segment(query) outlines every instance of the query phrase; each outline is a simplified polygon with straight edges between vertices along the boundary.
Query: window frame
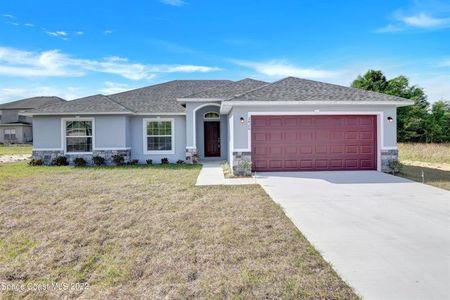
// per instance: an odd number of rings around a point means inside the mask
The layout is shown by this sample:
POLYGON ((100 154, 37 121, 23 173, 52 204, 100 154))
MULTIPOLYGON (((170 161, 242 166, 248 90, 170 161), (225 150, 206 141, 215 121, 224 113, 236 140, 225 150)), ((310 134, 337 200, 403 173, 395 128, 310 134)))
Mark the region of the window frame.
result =
POLYGON ((175 119, 173 118, 163 118, 158 117, 154 118, 144 118, 143 121, 143 153, 151 155, 152 154, 175 154, 175 119), (166 121, 170 121, 171 123, 171 150, 148 150, 148 139, 149 135, 147 135, 147 127, 150 122, 163 122, 166 121))
POLYGON ((10 141, 17 140, 17 132, 16 128, 4 128, 3 131, 3 136, 4 140, 10 141), (6 135, 11 136, 11 133, 8 133, 7 135, 6 131, 14 131, 14 139, 8 138, 10 139, 6 139, 6 135))
POLYGON ((220 113, 213 111, 209 111, 203 114, 203 119, 206 121, 219 121, 220 119, 220 113), (217 115, 217 117, 211 118, 206 117, 207 114, 211 114, 212 113, 217 115))
POLYGON ((95 148, 95 118, 88 118, 84 117, 86 118, 62 118, 61 121, 61 144, 63 148, 64 154, 75 155, 93 154, 93 152, 95 148), (92 135, 90 136, 82 136, 85 137, 91 137, 92 139, 92 151, 90 152, 68 152, 67 149, 67 145, 66 126, 67 122, 71 122, 72 121, 90 121, 92 124, 92 135))

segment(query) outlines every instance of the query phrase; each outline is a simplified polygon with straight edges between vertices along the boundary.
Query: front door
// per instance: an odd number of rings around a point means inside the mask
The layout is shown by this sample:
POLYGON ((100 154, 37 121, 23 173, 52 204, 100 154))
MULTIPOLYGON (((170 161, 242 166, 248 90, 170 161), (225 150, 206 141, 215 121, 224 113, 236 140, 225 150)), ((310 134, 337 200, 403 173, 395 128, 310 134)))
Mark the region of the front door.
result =
POLYGON ((205 157, 216 157, 220 156, 220 122, 204 122, 204 143, 205 157))

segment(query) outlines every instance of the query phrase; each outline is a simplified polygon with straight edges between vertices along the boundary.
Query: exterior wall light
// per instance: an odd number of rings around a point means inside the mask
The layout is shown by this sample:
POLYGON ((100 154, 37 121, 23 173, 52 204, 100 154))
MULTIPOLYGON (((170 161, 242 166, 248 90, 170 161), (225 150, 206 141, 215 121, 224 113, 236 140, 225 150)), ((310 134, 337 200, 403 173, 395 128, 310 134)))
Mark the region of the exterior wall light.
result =
POLYGON ((390 116, 388 117, 387 118, 388 122, 392 123, 393 122, 393 118, 390 116))
POLYGON ((242 117, 240 117, 240 123, 243 124, 244 124, 244 118, 242 117))

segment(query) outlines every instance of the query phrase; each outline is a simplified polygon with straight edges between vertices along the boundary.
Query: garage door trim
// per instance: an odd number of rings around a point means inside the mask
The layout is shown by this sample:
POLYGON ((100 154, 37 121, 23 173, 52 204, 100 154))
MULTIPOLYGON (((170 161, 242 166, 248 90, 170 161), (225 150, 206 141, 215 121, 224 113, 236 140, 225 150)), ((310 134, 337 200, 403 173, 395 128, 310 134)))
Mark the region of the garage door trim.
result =
POLYGON ((335 115, 339 116, 352 115, 371 115, 376 116, 376 127, 375 127, 377 136, 376 139, 376 149, 377 171, 381 171, 381 149, 385 148, 383 143, 384 141, 383 123, 384 119, 384 112, 362 111, 333 111, 319 112, 315 111, 311 112, 269 112, 266 111, 262 112, 247 112, 248 129, 247 136, 248 149, 240 149, 240 151, 244 151, 251 152, 252 147, 251 144, 251 120, 252 116, 295 116, 312 115, 310 116, 318 115, 316 116, 325 115, 335 115))

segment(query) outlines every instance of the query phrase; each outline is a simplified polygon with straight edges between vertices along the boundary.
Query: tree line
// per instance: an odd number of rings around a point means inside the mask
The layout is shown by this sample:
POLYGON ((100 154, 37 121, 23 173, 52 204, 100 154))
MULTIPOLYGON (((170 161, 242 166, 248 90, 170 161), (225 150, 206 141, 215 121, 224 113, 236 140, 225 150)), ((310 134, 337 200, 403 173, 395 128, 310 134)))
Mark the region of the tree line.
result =
POLYGON ((439 143, 450 142, 450 102, 442 100, 434 102, 431 106, 427 99, 427 96, 422 88, 414 85, 410 85, 408 79, 404 76, 400 76, 387 80, 382 71, 376 70, 369 70, 364 75, 360 75, 352 82, 351 86, 360 89, 378 92, 413 100, 415 105, 397 108, 397 138, 399 142, 410 142, 439 143))

